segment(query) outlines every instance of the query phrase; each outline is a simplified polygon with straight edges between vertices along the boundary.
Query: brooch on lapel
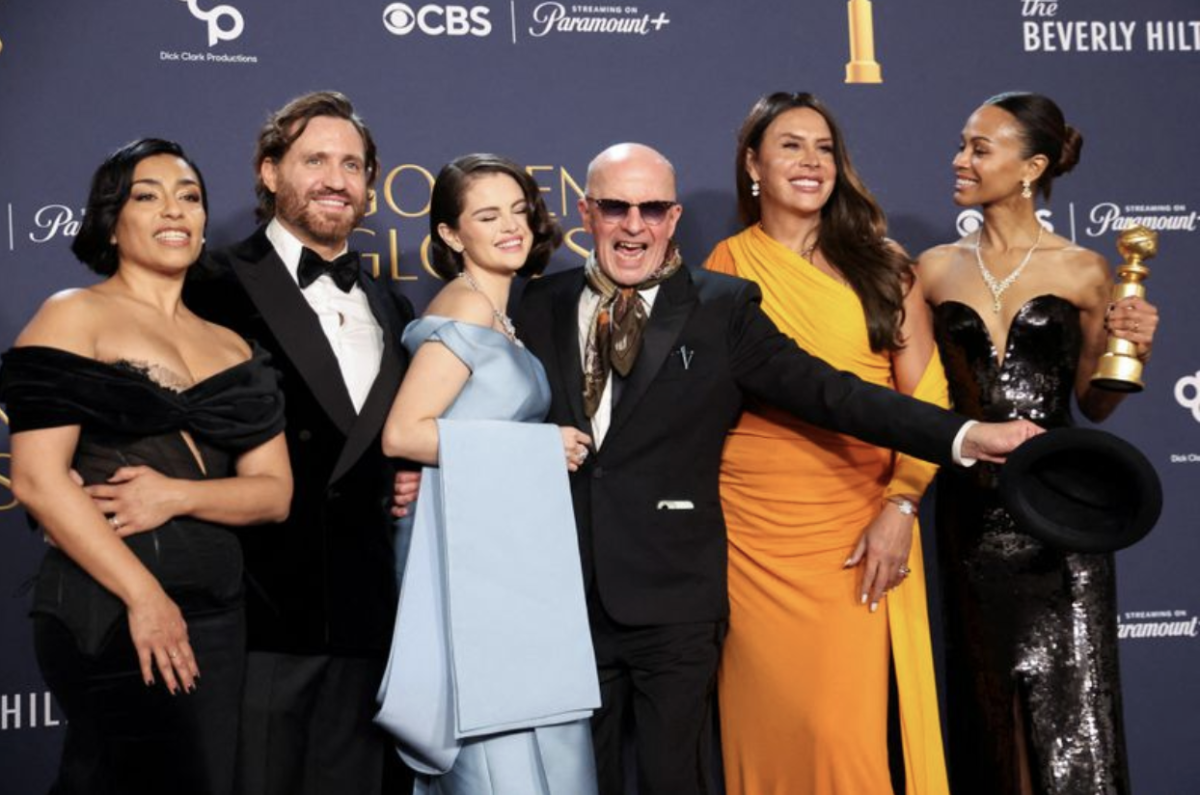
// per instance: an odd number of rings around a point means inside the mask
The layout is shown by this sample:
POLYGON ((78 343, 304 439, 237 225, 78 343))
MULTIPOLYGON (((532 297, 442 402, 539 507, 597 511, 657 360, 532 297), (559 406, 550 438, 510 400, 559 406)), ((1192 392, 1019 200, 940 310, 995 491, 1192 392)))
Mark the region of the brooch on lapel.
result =
POLYGON ((684 370, 688 370, 695 353, 694 349, 690 349, 686 345, 682 345, 676 350, 671 352, 671 355, 680 357, 684 370))

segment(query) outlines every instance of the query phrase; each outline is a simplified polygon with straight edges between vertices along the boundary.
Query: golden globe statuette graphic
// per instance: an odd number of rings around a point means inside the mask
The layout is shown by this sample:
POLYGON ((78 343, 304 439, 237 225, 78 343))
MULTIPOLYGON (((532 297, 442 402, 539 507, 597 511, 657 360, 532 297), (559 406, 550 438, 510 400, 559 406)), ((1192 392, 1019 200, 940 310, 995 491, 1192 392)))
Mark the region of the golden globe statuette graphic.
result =
MULTIPOLYGON (((1139 225, 1131 227, 1120 234, 1117 243, 1117 249, 1125 261, 1117 270, 1117 279, 1110 298, 1113 303, 1130 296, 1145 297, 1144 281, 1149 277, 1150 271, 1143 262, 1157 255, 1157 233, 1139 225)), ((1143 389, 1142 374, 1144 362, 1138 358, 1136 344, 1109 334, 1106 349, 1090 382, 1101 388, 1121 392, 1137 392, 1143 389)))
POLYGON ((881 65, 875 60, 872 12, 872 3, 868 0, 849 0, 847 5, 849 20, 850 61, 846 65, 846 83, 882 83, 881 65))

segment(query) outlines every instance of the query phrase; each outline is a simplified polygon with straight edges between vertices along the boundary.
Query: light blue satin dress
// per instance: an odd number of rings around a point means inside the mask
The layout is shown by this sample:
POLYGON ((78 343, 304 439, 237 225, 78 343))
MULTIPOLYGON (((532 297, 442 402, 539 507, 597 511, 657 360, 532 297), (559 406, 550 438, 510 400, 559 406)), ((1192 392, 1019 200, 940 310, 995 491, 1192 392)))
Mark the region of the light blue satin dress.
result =
POLYGON ((597 791, 589 719, 599 702, 599 690, 588 624, 575 525, 560 433, 555 426, 542 423, 550 404, 550 391, 542 366, 532 354, 492 329, 429 315, 409 325, 402 341, 412 353, 425 342, 442 343, 472 370, 466 385, 439 421, 439 467, 425 467, 409 542, 402 587, 392 649, 380 694, 381 710, 376 720, 396 738, 397 751, 418 774, 417 795, 588 795, 597 791))

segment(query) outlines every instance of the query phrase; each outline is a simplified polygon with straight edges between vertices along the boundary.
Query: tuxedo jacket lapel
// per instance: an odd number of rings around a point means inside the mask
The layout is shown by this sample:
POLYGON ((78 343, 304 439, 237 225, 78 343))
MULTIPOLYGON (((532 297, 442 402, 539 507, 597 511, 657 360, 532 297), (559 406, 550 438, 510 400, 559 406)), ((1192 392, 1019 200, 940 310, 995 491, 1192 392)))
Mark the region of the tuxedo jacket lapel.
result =
POLYGON ((643 335, 642 347, 632 371, 626 381, 620 400, 614 408, 612 421, 606 436, 606 443, 619 432, 662 367, 684 326, 695 304, 696 299, 690 277, 684 267, 661 285, 643 335))
POLYGON ((383 351, 379 372, 355 421, 332 473, 330 481, 335 481, 348 471, 369 444, 375 443, 392 404, 403 374, 406 356, 400 343, 404 320, 396 310, 394 303, 383 294, 384 287, 360 273, 359 285, 365 292, 371 309, 383 332, 383 351))
POLYGON ((561 394, 565 394, 577 427, 590 433, 591 423, 586 415, 583 403, 583 377, 580 351, 579 324, 578 320, 580 295, 585 286, 584 278, 580 269, 578 279, 566 282, 567 287, 553 302, 553 340, 561 386, 561 394))
POLYGON ((248 295, 260 312, 264 321, 325 411, 343 433, 349 433, 356 414, 337 361, 315 315, 264 234, 267 250, 262 257, 251 259, 236 258, 232 261, 233 269, 248 295))

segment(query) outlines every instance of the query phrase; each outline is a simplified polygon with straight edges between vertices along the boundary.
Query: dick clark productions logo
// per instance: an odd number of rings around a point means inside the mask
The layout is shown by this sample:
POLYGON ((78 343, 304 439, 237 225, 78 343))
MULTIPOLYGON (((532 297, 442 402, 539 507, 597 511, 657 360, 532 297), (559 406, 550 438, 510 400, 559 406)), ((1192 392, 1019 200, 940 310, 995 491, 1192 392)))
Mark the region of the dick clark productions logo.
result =
POLYGON ((244 29, 244 20, 240 11, 231 5, 226 4, 218 5, 206 11, 199 7, 200 0, 180 0, 186 3, 192 16, 199 20, 206 22, 208 27, 208 46, 213 47, 220 41, 231 41, 237 39, 242 33, 244 29), (230 23, 229 27, 222 27, 221 19, 228 19, 230 23))
POLYGON ((1184 408, 1190 410, 1196 421, 1200 423, 1200 370, 1196 373, 1182 377, 1175 383, 1174 395, 1178 403, 1184 408))

